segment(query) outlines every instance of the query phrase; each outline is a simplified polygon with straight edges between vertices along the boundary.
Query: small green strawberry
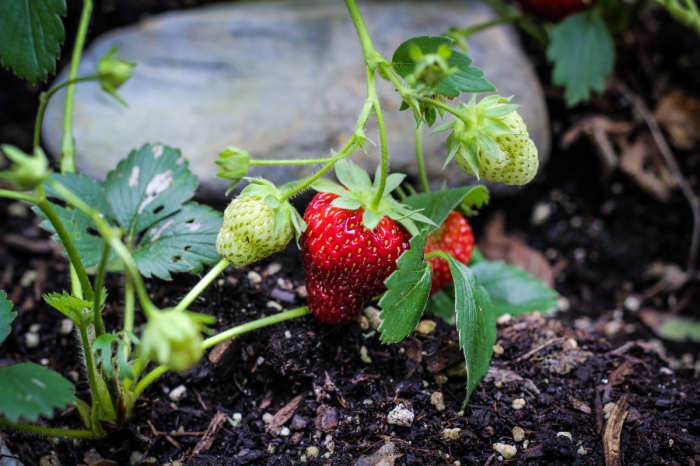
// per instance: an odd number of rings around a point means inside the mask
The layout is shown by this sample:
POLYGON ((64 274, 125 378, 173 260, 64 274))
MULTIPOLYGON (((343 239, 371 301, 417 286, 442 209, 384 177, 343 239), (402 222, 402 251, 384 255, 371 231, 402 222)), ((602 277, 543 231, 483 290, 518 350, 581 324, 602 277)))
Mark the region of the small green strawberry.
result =
POLYGON ((508 100, 500 96, 488 96, 476 105, 474 97, 468 105, 460 104, 460 112, 469 123, 459 119, 440 127, 436 131, 454 130, 447 139, 448 156, 447 161, 454 157, 456 164, 467 173, 479 179, 511 185, 523 185, 529 183, 535 176, 539 167, 538 151, 530 137, 523 119, 516 111, 517 105, 507 104, 508 100))
POLYGON ((252 184, 245 188, 239 197, 233 200, 225 210, 223 224, 217 237, 216 250, 234 266, 244 266, 256 262, 284 249, 294 236, 296 230, 299 234, 304 228, 303 220, 288 201, 279 202, 280 193, 268 180, 252 179, 252 184))

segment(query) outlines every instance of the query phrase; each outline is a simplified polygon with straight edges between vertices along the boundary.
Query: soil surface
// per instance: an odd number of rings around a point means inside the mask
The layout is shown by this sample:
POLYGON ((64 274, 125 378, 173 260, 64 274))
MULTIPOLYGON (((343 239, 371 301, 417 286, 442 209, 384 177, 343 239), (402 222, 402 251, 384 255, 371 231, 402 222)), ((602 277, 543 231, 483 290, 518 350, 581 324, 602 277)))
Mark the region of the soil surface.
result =
MULTIPOLYGON (((700 87, 700 39, 666 17, 645 15, 620 43, 617 76, 605 94, 572 111, 564 108, 560 90, 547 87, 555 145, 550 161, 535 181, 510 198, 497 198, 471 221, 485 250, 497 234, 519 244, 520 255, 541 253, 562 302, 554 316, 527 315, 501 321, 492 369, 462 412, 465 376, 454 326, 428 313, 423 318, 436 323, 432 332, 414 334, 395 346, 379 344, 371 316, 340 327, 319 325, 309 316, 252 332, 212 351, 190 373, 165 375, 144 393, 130 423, 104 441, 54 441, 1 431, 10 450, 28 466, 52 455, 55 464, 143 464, 252 465, 331 464, 335 465, 538 464, 613 464, 616 450, 623 464, 700 464, 700 348, 697 344, 661 340, 644 317, 653 313, 700 318, 700 305, 693 282, 676 290, 652 288, 660 281, 646 272, 655 261, 685 268, 692 232, 692 217, 685 197, 675 188, 664 201, 649 194, 633 177, 602 162, 597 145, 583 130, 577 139, 571 129, 599 116, 630 127, 612 140, 620 151, 649 132, 629 97, 636 94, 652 109, 671 88, 692 96, 700 87), (493 218, 500 211, 506 233, 498 233, 493 218), (181 398, 171 396, 181 385, 187 389, 181 398), (387 422, 397 416, 410 427, 387 422)), ((19 313, 10 336, 0 350, 0 365, 28 361, 44 364, 74 380, 79 398, 90 396, 71 333, 61 333, 62 316, 43 303, 42 293, 70 288, 67 265, 30 210, 19 204, 0 200, 0 285, 19 313), (37 322, 41 345, 28 349, 25 336, 37 322)), ((230 269, 191 308, 217 317, 217 331, 305 303, 298 251, 294 247, 252 268, 230 269)), ((0 70, 0 141, 29 150, 40 86, 30 86, 0 70)), ((150 14, 202 2, 153 0, 100 3, 90 37, 150 14)), ((157 306, 171 306, 198 278, 181 274, 170 282, 154 280, 147 283, 157 306)), ((690 186, 699 191, 698 149, 673 149, 690 186)), ((117 328, 121 312, 121 282, 114 276, 108 280, 107 327, 117 328)), ((545 84, 551 71, 540 49, 524 39, 545 84)), ((80 428, 77 413, 70 408, 48 424, 80 428)), ((80 2, 69 1, 68 37, 72 37, 80 2)))

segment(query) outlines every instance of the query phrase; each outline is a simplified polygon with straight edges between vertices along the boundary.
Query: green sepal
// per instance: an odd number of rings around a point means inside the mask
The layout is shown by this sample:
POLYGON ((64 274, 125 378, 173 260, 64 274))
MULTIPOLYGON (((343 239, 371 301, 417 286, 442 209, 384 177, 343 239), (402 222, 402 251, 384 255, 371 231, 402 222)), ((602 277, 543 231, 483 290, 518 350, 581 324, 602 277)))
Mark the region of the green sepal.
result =
POLYGON ((34 156, 30 156, 19 149, 11 145, 2 145, 0 148, 5 155, 12 163, 9 169, 0 171, 0 180, 4 180, 10 182, 16 189, 21 191, 32 190, 45 181, 50 177, 51 171, 46 156, 41 148, 37 148, 34 156))
POLYGON ((485 109, 483 112, 483 115, 490 118, 495 118, 503 116, 512 112, 516 110, 522 106, 518 104, 503 104, 505 105, 500 105, 485 109))
POLYGON ((471 205, 477 205, 480 207, 483 203, 488 202, 488 189, 482 185, 472 185, 453 189, 414 194, 404 199, 404 203, 415 211, 420 211, 430 222, 425 222, 429 233, 438 228, 448 216, 450 212, 465 202, 471 205))
POLYGON ((475 137, 471 139, 467 139, 463 141, 459 144, 459 150, 462 157, 466 160, 468 164, 475 174, 476 178, 480 180, 480 166, 481 164, 479 156, 479 145, 475 137))
MULTIPOLYGON (((480 150, 484 152, 488 157, 497 161, 502 161, 503 157, 501 152, 498 147, 495 141, 488 135, 482 132, 477 132, 476 137, 480 150)), ((475 170, 475 173, 479 173, 479 172, 475 170)))
POLYGON ((368 209, 364 209, 363 218, 362 223, 368 230, 373 231, 377 226, 383 217, 382 213, 375 212, 368 209))

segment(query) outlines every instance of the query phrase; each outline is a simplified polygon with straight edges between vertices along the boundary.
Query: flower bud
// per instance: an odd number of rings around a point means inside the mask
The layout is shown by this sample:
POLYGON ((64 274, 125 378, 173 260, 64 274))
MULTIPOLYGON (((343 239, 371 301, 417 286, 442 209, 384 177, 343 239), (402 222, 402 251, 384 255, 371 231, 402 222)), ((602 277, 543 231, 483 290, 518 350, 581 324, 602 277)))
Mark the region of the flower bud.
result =
POLYGON ((112 58, 118 48, 114 47, 99 61, 97 69, 100 83, 103 89, 111 93, 120 87, 132 77, 132 69, 136 64, 112 58))
POLYGON ((202 346, 202 328, 204 323, 210 316, 178 311, 166 311, 157 313, 150 317, 142 335, 141 342, 140 354, 159 364, 163 364, 175 372, 182 372, 188 370, 201 359, 203 353, 202 346))
POLYGON ((233 146, 229 146, 219 154, 219 159, 215 163, 221 167, 216 175, 221 178, 234 181, 227 191, 227 195, 247 173, 250 165, 250 157, 248 152, 242 149, 233 146))
POLYGON ((0 171, 0 179, 10 182, 18 190, 24 191, 33 189, 40 184, 49 178, 51 171, 48 165, 48 161, 43 151, 38 147, 34 156, 30 156, 24 153, 16 147, 9 145, 3 145, 1 148, 5 155, 12 163, 11 167, 8 170, 0 171))

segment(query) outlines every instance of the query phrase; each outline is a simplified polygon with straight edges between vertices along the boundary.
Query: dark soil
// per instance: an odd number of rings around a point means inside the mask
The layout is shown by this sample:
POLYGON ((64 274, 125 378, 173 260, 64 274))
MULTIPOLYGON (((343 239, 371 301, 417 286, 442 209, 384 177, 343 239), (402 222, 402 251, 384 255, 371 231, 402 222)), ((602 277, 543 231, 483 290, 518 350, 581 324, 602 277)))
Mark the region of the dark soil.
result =
MULTIPOLYGON (((508 232, 544 254, 557 272, 555 286, 569 306, 550 318, 530 314, 499 325, 498 343, 504 352, 494 358, 490 375, 475 391, 462 416, 464 381, 454 326, 427 314, 438 325, 428 335, 416 333, 397 345, 381 345, 367 319, 339 327, 323 326, 306 317, 250 333, 205 359, 189 373, 166 375, 144 393, 131 422, 104 441, 53 441, 2 431, 2 435, 12 451, 27 465, 39 464, 41 458, 54 453, 63 465, 92 464, 101 458, 125 465, 135 460, 161 465, 173 461, 196 465, 241 464, 357 464, 379 464, 381 458, 368 456, 382 450, 387 465, 495 464, 500 460, 493 444, 517 445, 517 453, 507 464, 605 464, 604 439, 620 435, 622 464, 700 464, 700 396, 698 344, 661 341, 624 302, 629 296, 640 297, 642 308, 700 318, 700 302, 692 285, 644 299, 642 294, 657 282, 643 272, 655 260, 685 267, 693 222, 685 199, 676 189, 668 202, 655 201, 624 174, 616 172, 606 179, 593 145, 584 137, 564 151, 558 145, 565 130, 586 116, 602 114, 614 120, 635 122, 636 133, 644 131, 625 97, 614 88, 584 107, 566 111, 558 90, 548 89, 555 145, 550 161, 534 183, 522 189, 517 197, 496 199, 471 223, 482 233, 493 212, 504 211, 508 232), (388 413, 401 404, 415 414, 411 428, 386 423, 388 413), (296 406, 295 417, 269 433, 264 420, 286 406, 296 406), (548 203, 553 214, 536 226, 530 222, 536 204, 548 203), (210 426, 217 426, 211 444, 193 452, 210 426), (173 403, 168 393, 182 384, 188 389, 183 399, 173 403), (620 420, 618 431, 605 417, 608 402, 619 406, 610 417, 620 420), (444 411, 430 402, 435 393, 443 394, 444 411), (524 429, 524 441, 514 442, 513 427, 524 429), (442 438, 445 429, 458 429, 453 440, 442 438), (513 409, 514 399, 525 400, 523 409, 513 409), (365 347, 371 362, 362 362, 361 348, 365 347), (318 447, 319 457, 310 456, 308 447, 318 447)), ((74 380, 79 398, 87 399, 89 392, 71 334, 60 333, 62 316, 41 302, 41 293, 69 288, 68 268, 31 212, 3 199, 0 203, 0 289, 5 290, 19 313, 10 336, 0 350, 0 365, 24 361, 40 362, 74 380), (35 322, 40 324, 41 345, 27 349, 24 336, 35 322)), ((652 106, 666 89, 677 87, 692 95, 700 86, 700 40, 668 19, 646 17, 626 38, 620 57, 641 56, 641 60, 621 59, 617 76, 652 106)), ((231 269, 195 303, 193 310, 216 315, 218 330, 271 313, 304 305, 298 253, 293 247, 255 268, 231 269), (248 279, 250 270, 263 276, 258 285, 248 279)), ((29 149, 37 96, 43 86, 29 86, 0 70, 0 141, 29 149)), ((90 36, 139 19, 142 15, 187 6, 194 2, 156 0, 99 4, 90 36)), ((175 303, 198 278, 182 275, 170 282, 150 281, 149 288, 158 306, 175 303)), ((698 150, 675 152, 686 176, 698 192, 698 150)), ((77 412, 68 409, 48 424, 80 428, 77 412)), ((112 298, 107 309, 107 327, 119 326, 121 302, 112 298)), ((539 49, 530 50, 545 83, 550 71, 539 49)), ((107 283, 110 297, 120 297, 120 282, 114 277, 107 283)), ((69 1, 70 14, 76 18, 79 2, 69 1)))

